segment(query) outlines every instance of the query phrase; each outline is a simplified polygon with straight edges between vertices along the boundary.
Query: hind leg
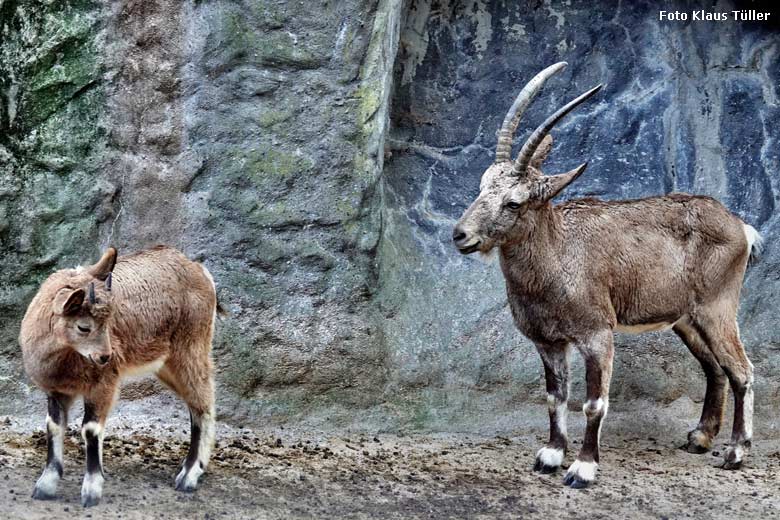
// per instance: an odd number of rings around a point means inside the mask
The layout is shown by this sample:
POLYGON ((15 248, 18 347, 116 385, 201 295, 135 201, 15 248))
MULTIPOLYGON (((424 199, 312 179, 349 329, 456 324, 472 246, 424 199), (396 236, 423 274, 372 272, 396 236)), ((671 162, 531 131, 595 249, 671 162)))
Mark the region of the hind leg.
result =
POLYGON ((734 419, 730 444, 724 454, 724 469, 738 469, 749 452, 752 444, 754 396, 753 385, 754 380, 752 363, 748 359, 736 330, 729 339, 729 345, 735 357, 730 361, 731 366, 727 371, 734 395, 734 419))
POLYGON ((175 480, 175 488, 180 491, 191 492, 197 488, 198 480, 206 469, 214 443, 215 435, 214 388, 211 360, 206 356, 207 363, 200 360, 196 365, 191 358, 183 364, 169 361, 158 374, 161 380, 174 390, 186 403, 190 411, 191 433, 191 440, 188 453, 175 480))
POLYGON ((700 420, 696 428, 688 433, 688 441, 684 448, 691 453, 704 453, 710 450, 714 439, 719 432, 723 418, 727 385, 727 379, 726 375, 708 346, 687 318, 683 318, 673 328, 674 332, 679 336, 702 366, 706 377, 706 389, 703 408, 700 420))
POLYGON ((734 317, 735 313, 731 313, 730 319, 717 314, 697 317, 698 331, 707 342, 729 380, 734 396, 734 419, 730 444, 724 454, 724 469, 736 469, 740 467, 751 446, 752 438, 753 392, 753 365, 748 359, 739 337, 738 326, 734 317))

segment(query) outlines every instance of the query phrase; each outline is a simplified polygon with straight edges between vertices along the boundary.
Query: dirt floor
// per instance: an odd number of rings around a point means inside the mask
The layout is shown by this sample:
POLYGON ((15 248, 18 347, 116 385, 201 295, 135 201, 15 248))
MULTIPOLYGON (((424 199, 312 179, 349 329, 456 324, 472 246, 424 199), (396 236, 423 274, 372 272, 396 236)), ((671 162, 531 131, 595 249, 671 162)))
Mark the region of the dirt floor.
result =
POLYGON ((650 437, 612 438, 603 449, 599 480, 588 490, 572 490, 561 485, 562 474, 543 476, 531 471, 534 453, 541 444, 542 437, 483 437, 453 434, 396 436, 376 435, 309 436, 278 430, 271 435, 220 425, 218 444, 208 471, 195 494, 175 493, 172 480, 187 449, 183 428, 156 423, 118 426, 108 433, 105 444, 106 480, 102 504, 84 511, 78 499, 84 458, 78 429, 73 425, 66 440, 65 473, 56 501, 34 501, 29 497, 46 458, 42 427, 25 433, 16 419, 0 418, 0 510, 3 518, 285 518, 535 518, 540 517, 603 518, 772 518, 780 516, 780 441, 757 442, 745 468, 736 472, 719 469, 721 443, 712 454, 694 455, 681 451, 669 441, 650 437))

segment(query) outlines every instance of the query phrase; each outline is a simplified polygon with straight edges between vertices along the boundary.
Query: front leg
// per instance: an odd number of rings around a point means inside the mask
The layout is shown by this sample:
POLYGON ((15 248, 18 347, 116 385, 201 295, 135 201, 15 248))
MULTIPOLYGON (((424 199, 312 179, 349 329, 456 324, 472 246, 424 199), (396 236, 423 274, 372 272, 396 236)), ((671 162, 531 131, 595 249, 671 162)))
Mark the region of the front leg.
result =
POLYGON ((584 488, 594 481, 599 461, 599 446, 601 426, 608 409, 609 390, 614 352, 612 331, 607 329, 592 335, 582 342, 578 342, 577 346, 584 358, 586 370, 587 400, 582 409, 586 418, 586 429, 582 448, 575 461, 569 468, 563 483, 574 488, 584 488))
POLYGON ((81 492, 81 499, 83 507, 90 507, 98 504, 102 496, 102 491, 104 480, 103 465, 102 461, 104 432, 107 418, 115 399, 117 388, 111 388, 100 394, 96 392, 90 396, 85 396, 84 403, 84 415, 82 427, 82 436, 85 442, 86 462, 86 469, 81 492))
POLYGON ((552 473, 558 470, 562 463, 567 449, 567 406, 569 387, 569 366, 568 362, 569 344, 546 345, 536 344, 544 365, 549 418, 550 422, 550 433, 549 442, 537 452, 534 468, 535 471, 543 473, 552 473))
POLYGON ((48 398, 48 412, 46 420, 47 450, 47 463, 42 474, 36 483, 32 497, 39 500, 51 499, 55 497, 59 481, 63 473, 63 459, 64 437, 67 427, 67 417, 68 409, 72 401, 72 397, 57 393, 49 393, 48 398))

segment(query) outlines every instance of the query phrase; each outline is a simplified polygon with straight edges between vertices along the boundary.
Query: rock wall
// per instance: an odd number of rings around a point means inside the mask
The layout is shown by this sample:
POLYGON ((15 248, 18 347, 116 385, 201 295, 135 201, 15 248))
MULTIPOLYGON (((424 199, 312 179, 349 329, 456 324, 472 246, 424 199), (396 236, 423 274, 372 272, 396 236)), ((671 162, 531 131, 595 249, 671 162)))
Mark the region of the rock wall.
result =
POLYGON ((114 213, 112 200, 118 188, 100 173, 101 156, 106 148, 107 130, 101 118, 105 103, 105 89, 103 79, 103 42, 102 19, 95 5, 88 2, 62 4, 8 1, 0 3, 0 203, 0 388, 4 397, 0 408, 24 409, 23 397, 27 392, 27 384, 20 372, 20 353, 16 339, 23 310, 34 294, 40 281, 54 268, 83 261, 85 250, 96 253, 100 226, 108 225, 114 213))
MULTIPOLYGON (((38 398, 22 373, 16 339, 20 319, 41 280, 54 269, 92 261, 109 243, 127 252, 164 241, 206 264, 217 280, 219 296, 232 315, 219 324, 215 343, 220 417, 243 424, 286 422, 326 427, 419 428, 509 428, 525 421, 521 405, 542 401, 541 367, 535 351, 512 327, 499 268, 459 256, 450 245, 451 226, 477 192, 479 176, 491 159, 498 126, 518 89, 543 66, 565 59, 572 65, 549 85, 524 118, 519 137, 562 102, 600 81, 607 84, 601 96, 559 127, 548 170, 557 171, 589 157, 591 168, 566 196, 634 197, 680 190, 714 195, 767 236, 765 260, 750 271, 740 320, 756 371, 758 412, 780 403, 775 305, 778 300, 777 216, 779 36, 773 25, 740 23, 718 25, 659 21, 651 2, 611 3, 359 0, 300 2, 264 0, 156 0, 88 1, 3 0, 0 4, 0 389, 0 413, 26 413, 38 398)), ((638 398, 663 406, 686 395, 701 400, 704 384, 697 365, 673 335, 620 337, 612 405, 628 407, 638 398)))
MULTIPOLYGON (((384 224, 379 256, 380 303, 391 316, 385 326, 394 383, 427 388, 419 407, 436 412, 442 424, 465 416, 489 418, 496 409, 505 413, 529 400, 543 403, 540 363, 533 347, 512 326, 499 267, 456 254, 451 244, 451 228, 478 192, 480 176, 493 159, 497 132, 510 105, 526 81, 549 64, 566 60, 570 66, 552 79, 520 122, 514 153, 533 128, 564 103, 600 82, 606 86, 595 100, 581 107, 554 130, 555 146, 544 170, 559 174, 588 159, 590 168, 561 198, 587 196, 620 199, 683 191, 714 196, 763 233, 768 246, 763 261, 748 273, 740 319, 746 346, 756 367, 756 401, 759 413, 769 417, 780 403, 777 339, 778 265, 776 253, 780 106, 778 102, 780 38, 776 24, 659 22, 657 2, 436 2, 410 1, 402 24, 389 143, 394 152, 384 170, 384 224)), ((685 396, 701 401, 704 387, 700 367, 672 332, 632 336, 618 335, 611 407, 629 409, 636 398, 663 406, 685 396)), ((572 396, 584 398, 582 366, 576 364, 572 396)), ((722 1, 715 7, 701 2, 699 8, 729 12, 734 5, 722 1)), ((666 3, 664 9, 691 12, 697 5, 666 3)))
POLYGON ((236 420, 289 419, 332 409, 364 409, 379 402, 387 373, 381 333, 368 310, 376 285, 374 258, 380 232, 377 188, 382 166, 393 67, 401 9, 400 1, 308 2, 243 1, 183 2, 174 1, 58 2, 11 0, 0 3, 2 123, 0 157, 3 207, 0 254, 4 268, 0 276, 0 384, 9 397, 0 401, 0 412, 24 409, 32 389, 22 374, 16 337, 20 318, 42 279, 54 269, 92 261, 109 243, 128 252, 161 242, 172 244, 209 266, 218 283, 219 297, 232 315, 218 326, 214 356, 219 370, 219 412, 236 420))

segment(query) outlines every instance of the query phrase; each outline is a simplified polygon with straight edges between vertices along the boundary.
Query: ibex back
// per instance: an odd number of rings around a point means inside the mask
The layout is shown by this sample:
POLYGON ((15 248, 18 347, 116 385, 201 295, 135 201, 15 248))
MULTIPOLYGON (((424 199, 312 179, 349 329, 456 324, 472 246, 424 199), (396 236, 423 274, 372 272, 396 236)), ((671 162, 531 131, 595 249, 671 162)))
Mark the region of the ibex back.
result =
POLYGON ((217 303, 213 279, 203 265, 191 261, 175 249, 159 246, 152 249, 117 259, 116 249, 110 248, 94 266, 56 271, 46 280, 29 306, 21 327, 20 339, 26 371, 31 379, 48 394, 47 436, 49 453, 46 466, 35 487, 33 498, 45 499, 54 497, 63 469, 63 436, 67 426, 67 411, 74 399, 84 396, 84 415, 82 433, 86 446, 87 466, 81 493, 83 506, 92 506, 100 501, 103 486, 102 447, 106 419, 118 395, 120 381, 124 376, 141 373, 154 373, 187 403, 191 416, 191 441, 189 452, 175 481, 177 490, 193 491, 207 464, 214 440, 214 392, 212 363, 210 355, 217 303))
POLYGON ((702 365, 707 379, 704 407, 698 427, 688 434, 688 451, 700 453, 709 450, 722 422, 727 379, 735 395, 735 411, 731 442, 725 453, 725 468, 739 468, 750 446, 752 436, 753 368, 740 341, 736 318, 739 296, 748 259, 760 240, 758 233, 713 198, 681 194, 611 202, 588 199, 574 200, 554 206, 550 201, 584 171, 586 163, 565 174, 546 176, 539 171, 552 146, 551 130, 566 114, 601 89, 596 87, 559 109, 531 134, 514 162, 510 158, 512 138, 522 113, 548 78, 566 65, 561 62, 542 71, 522 90, 505 119, 499 135, 495 161, 482 176, 479 196, 468 208, 454 229, 453 240, 461 253, 486 252, 498 248, 510 306, 517 328, 536 345, 544 364, 550 421, 550 440, 536 455, 535 470, 548 473, 559 469, 567 448, 566 418, 569 387, 568 358, 571 347, 577 348, 585 360, 587 397, 585 405, 586 430, 582 448, 563 481, 573 487, 583 487, 594 481, 599 458, 599 435, 609 402, 608 396, 613 360, 613 331, 639 332, 672 328, 702 365))

